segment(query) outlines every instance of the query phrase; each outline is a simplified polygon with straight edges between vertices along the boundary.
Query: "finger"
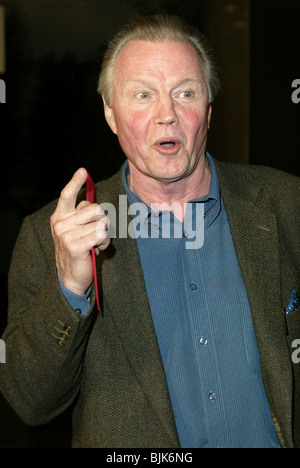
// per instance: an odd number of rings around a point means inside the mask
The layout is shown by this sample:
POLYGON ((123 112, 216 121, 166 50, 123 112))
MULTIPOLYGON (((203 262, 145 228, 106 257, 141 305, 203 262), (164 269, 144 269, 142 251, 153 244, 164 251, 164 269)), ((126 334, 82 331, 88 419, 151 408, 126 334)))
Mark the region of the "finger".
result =
POLYGON ((87 178, 87 171, 83 168, 79 168, 75 173, 70 181, 64 188, 61 193, 58 203, 57 208, 59 212, 64 213, 69 213, 75 209, 77 197, 80 190, 85 183, 87 178))
POLYGON ((95 251, 99 252, 106 249, 109 245, 111 241, 107 234, 107 230, 100 230, 96 229, 96 223, 91 230, 88 230, 88 226, 85 227, 84 232, 77 233, 68 233, 64 236, 68 241, 68 250, 73 258, 77 257, 78 258, 83 256, 85 257, 89 255, 92 248, 94 247, 95 251))
POLYGON ((74 252, 76 256, 80 255, 85 252, 88 252, 93 246, 98 246, 108 237, 107 226, 104 224, 99 227, 99 222, 94 222, 89 224, 88 224, 66 231, 60 236, 62 245, 65 246, 66 249, 74 252))
POLYGON ((103 250, 107 248, 111 241, 107 231, 106 226, 99 229, 99 223, 95 223, 85 227, 86 231, 84 237, 81 237, 80 241, 84 242, 85 246, 85 249, 90 251, 93 247, 96 249, 103 250), (88 227, 92 228, 88 231, 88 227))
POLYGON ((107 247, 110 245, 111 241, 111 240, 107 235, 103 240, 99 246, 98 244, 97 248, 100 250, 98 251, 103 251, 107 249, 107 247))
POLYGON ((100 228, 106 227, 107 231, 110 225, 110 221, 106 215, 99 214, 98 205, 87 202, 87 206, 83 206, 78 210, 77 208, 69 214, 65 214, 59 219, 51 223, 52 235, 55 237, 60 237, 66 234, 68 240, 85 236, 87 232, 91 232, 94 228, 94 225, 97 229, 99 223, 100 228))
POLYGON ((91 202, 84 200, 82 201, 77 205, 76 210, 77 211, 79 211, 83 209, 88 207, 91 203, 91 202))
POLYGON ((86 202, 89 204, 85 206, 83 202, 82 205, 78 210, 78 206, 76 209, 76 212, 70 216, 70 218, 74 218, 75 224, 78 225, 83 225, 88 224, 95 221, 100 221, 105 218, 106 220, 107 216, 103 213, 99 212, 98 205, 96 204, 91 204, 90 202, 86 202))

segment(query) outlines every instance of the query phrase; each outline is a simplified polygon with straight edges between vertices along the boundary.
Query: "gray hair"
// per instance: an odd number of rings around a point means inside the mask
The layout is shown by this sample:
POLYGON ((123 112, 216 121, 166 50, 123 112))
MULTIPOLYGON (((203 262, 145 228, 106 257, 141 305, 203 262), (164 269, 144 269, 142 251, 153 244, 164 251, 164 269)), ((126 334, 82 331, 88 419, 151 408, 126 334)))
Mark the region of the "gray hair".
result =
POLYGON ((112 106, 112 87, 114 75, 114 68, 117 57, 124 46, 131 40, 141 40, 153 42, 167 40, 181 42, 189 42, 194 46, 202 61, 204 74, 209 92, 209 102, 212 103, 220 88, 219 76, 216 63, 210 47, 205 37, 195 28, 179 17, 171 15, 156 15, 137 17, 123 27, 113 38, 109 43, 103 59, 101 71, 98 84, 98 93, 103 96, 108 105, 112 106))

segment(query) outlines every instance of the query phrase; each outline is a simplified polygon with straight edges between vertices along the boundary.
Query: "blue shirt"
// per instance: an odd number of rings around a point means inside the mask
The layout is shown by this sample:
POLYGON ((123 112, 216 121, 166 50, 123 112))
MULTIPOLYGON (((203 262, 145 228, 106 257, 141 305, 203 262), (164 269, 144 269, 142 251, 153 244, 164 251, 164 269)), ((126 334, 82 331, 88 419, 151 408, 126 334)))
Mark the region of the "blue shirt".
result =
MULTIPOLYGON (((216 169, 212 158, 207 154, 212 176, 209 194, 205 197, 191 201, 193 223, 182 224, 171 213, 162 220, 163 214, 149 211, 145 223, 141 223, 141 217, 136 227, 138 247, 154 324, 158 340, 181 446, 186 448, 211 447, 279 447, 271 419, 269 407, 262 380, 259 357, 249 303, 222 198, 216 169), (204 244, 199 248, 187 248, 196 227, 197 204, 201 204, 204 209, 204 244), (163 231, 169 221, 171 237, 165 238, 163 231), (160 238, 151 238, 150 233, 160 233, 160 238), (141 235, 142 229, 149 235, 141 235), (180 232, 181 236, 171 236, 180 232)), ((126 185, 129 169, 126 164, 123 175, 123 183, 130 203, 141 202, 126 185)), ((202 229, 201 222, 197 229, 202 229)))
MULTIPOLYGON (((261 374, 260 363, 250 308, 226 213, 220 191, 218 176, 213 160, 207 152, 212 175, 209 194, 204 198, 189 201, 189 223, 181 223, 172 213, 152 212, 149 206, 143 219, 139 215, 135 228, 137 243, 151 310, 167 381, 181 448, 255 448, 274 448, 279 446, 272 423, 261 374), (188 244, 194 242, 193 236, 196 228, 203 230, 204 239, 197 248, 189 248, 188 244), (205 216, 201 224, 201 210, 196 211, 200 204, 205 216), (171 235, 166 237, 169 228, 171 235)), ((127 184, 129 169, 126 163, 123 173, 123 182, 130 204, 142 202, 130 190, 127 184)))

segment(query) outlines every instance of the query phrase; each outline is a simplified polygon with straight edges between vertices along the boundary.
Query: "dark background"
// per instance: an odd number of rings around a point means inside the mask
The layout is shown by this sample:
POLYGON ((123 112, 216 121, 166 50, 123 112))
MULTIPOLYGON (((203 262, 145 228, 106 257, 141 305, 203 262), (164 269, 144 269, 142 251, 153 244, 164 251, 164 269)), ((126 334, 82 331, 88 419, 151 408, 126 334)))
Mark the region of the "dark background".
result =
MULTIPOLYGON (((183 16, 207 34, 220 64, 222 92, 214 104, 213 122, 208 147, 213 156, 220 160, 271 166, 300 176, 299 150, 300 104, 296 105, 291 100, 293 80, 300 79, 300 36, 299 32, 300 0, 273 1, 269 0, 184 0, 160 0, 154 1, 118 0, 0 0, 0 5, 5 5, 6 23, 6 72, 0 78, 5 80, 7 88, 7 103, 0 105, 0 153, 1 157, 0 270, 0 335, 5 326, 7 306, 7 276, 12 250, 23 218, 55 198, 79 166, 85 166, 97 181, 108 177, 118 169, 124 160, 117 141, 104 121, 102 104, 95 90, 105 43, 119 27, 131 18, 140 14, 173 13, 183 16)), ((20 421, 1 396, 0 399, 0 447, 70 447, 70 412, 44 427, 30 428, 20 421)))

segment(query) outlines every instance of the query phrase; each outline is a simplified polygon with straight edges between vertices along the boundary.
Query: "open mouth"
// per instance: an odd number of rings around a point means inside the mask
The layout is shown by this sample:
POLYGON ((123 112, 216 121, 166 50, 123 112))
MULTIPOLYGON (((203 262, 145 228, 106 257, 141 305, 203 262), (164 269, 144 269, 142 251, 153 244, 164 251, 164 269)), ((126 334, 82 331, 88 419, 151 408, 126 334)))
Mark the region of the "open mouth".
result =
POLYGON ((166 138, 158 141, 154 145, 156 149, 160 152, 164 154, 176 154, 179 150, 180 149, 182 144, 180 140, 170 138, 166 138))
POLYGON ((173 141, 164 141, 166 142, 161 142, 160 145, 165 148, 171 148, 175 146, 177 144, 173 141))

